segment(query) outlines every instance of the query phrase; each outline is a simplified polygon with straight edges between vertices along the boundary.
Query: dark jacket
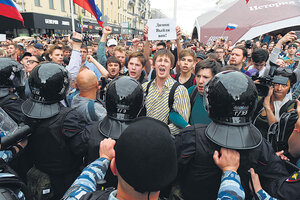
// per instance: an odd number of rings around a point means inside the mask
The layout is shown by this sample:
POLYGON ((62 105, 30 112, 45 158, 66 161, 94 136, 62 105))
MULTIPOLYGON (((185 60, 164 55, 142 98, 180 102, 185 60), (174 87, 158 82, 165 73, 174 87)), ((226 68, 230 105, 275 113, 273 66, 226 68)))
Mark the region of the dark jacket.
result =
MULTIPOLYGON (((182 129, 182 133, 177 135, 175 140, 177 149, 179 166, 180 166, 179 177, 181 187, 183 194, 185 200, 198 199, 200 197, 207 200, 215 200, 217 197, 219 187, 222 173, 220 169, 216 166, 213 160, 213 154, 215 150, 219 151, 221 147, 215 144, 208 139, 205 134, 206 125, 197 124, 197 125, 182 129)), ((246 194, 246 199, 251 199, 251 193, 249 189, 249 179, 250 175, 247 171, 252 167, 258 173, 263 187, 272 196, 281 199, 286 199, 293 200, 300 199, 300 182, 290 183, 286 181, 290 175, 286 168, 285 164, 275 153, 271 145, 263 139, 262 143, 256 148, 251 150, 240 150, 240 164, 238 172, 241 178, 241 182, 246 194)))

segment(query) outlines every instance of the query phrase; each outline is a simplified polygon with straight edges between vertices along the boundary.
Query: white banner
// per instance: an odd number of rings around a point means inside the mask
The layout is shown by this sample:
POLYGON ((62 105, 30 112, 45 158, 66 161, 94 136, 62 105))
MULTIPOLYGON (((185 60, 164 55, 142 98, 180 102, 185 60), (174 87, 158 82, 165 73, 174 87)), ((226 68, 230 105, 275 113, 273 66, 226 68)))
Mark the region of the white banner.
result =
POLYGON ((149 19, 148 22, 148 28, 149 26, 148 33, 148 39, 151 40, 172 40, 176 39, 176 20, 174 19, 149 19))
POLYGON ((6 34, 0 34, 0 42, 5 41, 6 41, 6 34))

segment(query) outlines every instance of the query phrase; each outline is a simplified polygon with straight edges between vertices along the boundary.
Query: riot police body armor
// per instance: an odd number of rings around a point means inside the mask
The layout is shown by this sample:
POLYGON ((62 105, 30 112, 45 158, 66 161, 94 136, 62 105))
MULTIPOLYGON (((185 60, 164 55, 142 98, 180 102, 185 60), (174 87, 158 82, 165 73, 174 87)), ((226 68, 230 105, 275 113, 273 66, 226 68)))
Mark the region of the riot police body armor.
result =
POLYGON ((102 121, 93 123, 93 124, 87 127, 90 137, 88 147, 88 152, 87 159, 88 163, 92 162, 99 157, 99 142, 106 138, 118 139, 123 131, 128 127, 129 123, 137 117, 140 111, 143 106, 144 100, 144 96, 142 88, 138 82, 134 79, 130 77, 126 76, 122 76, 115 79, 109 83, 105 96, 105 102, 107 111, 107 115, 102 121))
MULTIPOLYGON (((40 194, 38 198, 47 199, 60 199, 64 193, 80 172, 80 167, 85 149, 83 131, 85 124, 80 118, 80 115, 74 110, 67 107, 63 107, 60 101, 64 99, 69 87, 69 73, 61 66, 54 63, 44 63, 34 68, 29 77, 28 81, 31 93, 30 98, 25 101, 22 106, 22 110, 26 117, 26 122, 33 130, 28 142, 28 149, 31 153, 34 166, 29 172, 30 176, 28 177, 29 181, 43 176, 38 173, 45 174, 45 177, 49 176, 50 182, 49 190, 51 193, 43 197, 33 183, 29 185, 35 188, 30 188, 31 193, 40 194)), ((38 180, 32 180, 33 182, 38 180)))
POLYGON ((23 102, 23 100, 19 98, 19 96, 12 92, 10 91, 13 90, 17 87, 21 86, 23 83, 24 74, 22 72, 22 66, 18 62, 13 60, 9 58, 0 58, 0 107, 18 124, 24 121, 24 116, 21 111, 21 106, 23 102))
MULTIPOLYGON (((99 142, 106 138, 111 138, 117 140, 121 134, 128 126, 138 115, 143 106, 144 100, 144 96, 142 88, 140 84, 134 79, 130 77, 126 76, 122 76, 115 79, 109 83, 105 96, 105 101, 107 112, 107 116, 103 120, 99 122, 95 122, 87 127, 88 135, 90 135, 88 143, 88 150, 86 160, 89 163, 93 161, 99 157, 99 142)), ((105 187, 116 187, 117 183, 117 179, 112 173, 109 169, 105 177, 106 184, 102 185, 105 187)))
POLYGON ((256 107, 257 101, 257 92, 254 83, 245 75, 240 72, 234 71, 226 71, 218 74, 206 84, 204 95, 204 103, 209 116, 213 121, 208 126, 199 124, 182 130, 181 134, 178 134, 175 139, 177 148, 178 160, 181 172, 179 176, 180 184, 184 199, 192 200, 201 198, 210 200, 217 198, 218 191, 222 174, 221 170, 216 166, 213 160, 213 155, 215 150, 219 151, 221 147, 238 150, 240 154, 240 166, 238 172, 241 178, 241 182, 246 194, 246 199, 252 199, 252 195, 249 189, 249 179, 250 175, 248 171, 252 166, 259 175, 261 183, 265 190, 272 196, 281 199, 300 199, 300 194, 299 190, 300 182, 288 182, 290 174, 287 170, 284 162, 275 153, 271 145, 263 139, 259 131, 251 123, 251 118, 256 107))

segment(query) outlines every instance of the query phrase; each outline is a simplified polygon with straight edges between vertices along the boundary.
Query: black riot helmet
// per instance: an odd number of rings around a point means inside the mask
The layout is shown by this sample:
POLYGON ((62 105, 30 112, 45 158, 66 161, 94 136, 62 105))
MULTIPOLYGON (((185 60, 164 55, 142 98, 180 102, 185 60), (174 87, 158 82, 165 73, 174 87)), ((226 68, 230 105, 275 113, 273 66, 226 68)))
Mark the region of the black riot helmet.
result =
POLYGON ((136 118, 143 106, 144 100, 144 95, 143 90, 140 84, 135 79, 128 76, 121 76, 111 81, 107 87, 105 98, 106 107, 107 111, 107 116, 114 119, 121 121, 129 121, 136 118))
POLYGON ((13 88, 21 86, 24 86, 25 82, 24 83, 25 73, 23 66, 19 63, 17 61, 13 60, 10 58, 0 58, 0 97, 2 97, 8 95, 9 91, 9 88, 13 88))
POLYGON ((58 102, 64 99, 69 89, 70 81, 70 77, 68 71, 64 67, 60 65, 55 63, 50 62, 48 63, 44 63, 39 65, 32 70, 28 79, 29 87, 31 92, 31 96, 22 106, 24 114, 30 117, 39 119, 48 118, 55 115, 59 113, 60 109, 60 106, 58 102))
POLYGON ((206 84, 204 95, 204 103, 208 113, 208 115, 213 121, 206 130, 206 136, 218 145, 228 148, 235 149, 249 149, 257 147, 261 142, 262 138, 260 133, 251 123, 251 119, 257 105, 257 100, 258 94, 255 85, 251 79, 244 74, 238 71, 225 71, 220 73, 219 73, 206 84))

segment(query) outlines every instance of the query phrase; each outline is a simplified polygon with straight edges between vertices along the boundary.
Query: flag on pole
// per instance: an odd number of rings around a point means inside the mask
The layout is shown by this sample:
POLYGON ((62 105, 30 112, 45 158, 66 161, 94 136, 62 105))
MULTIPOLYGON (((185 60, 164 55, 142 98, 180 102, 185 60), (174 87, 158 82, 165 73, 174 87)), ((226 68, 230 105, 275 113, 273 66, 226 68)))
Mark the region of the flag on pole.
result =
POLYGON ((249 1, 250 0, 246 0, 246 5, 249 1))
POLYGON ((225 31, 229 31, 234 30, 236 29, 238 25, 229 23, 226 28, 225 31))
POLYGON ((18 10, 15 5, 15 3, 11 0, 0 0, 0 15, 10 18, 18 20, 22 22, 23 26, 24 26, 24 22, 23 18, 18 10))
POLYGON ((93 0, 73 0, 74 4, 75 3, 92 14, 97 20, 98 23, 100 27, 103 27, 103 23, 100 19, 100 18, 102 15, 102 14, 99 9, 95 3, 95 1, 93 0))

